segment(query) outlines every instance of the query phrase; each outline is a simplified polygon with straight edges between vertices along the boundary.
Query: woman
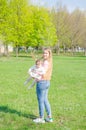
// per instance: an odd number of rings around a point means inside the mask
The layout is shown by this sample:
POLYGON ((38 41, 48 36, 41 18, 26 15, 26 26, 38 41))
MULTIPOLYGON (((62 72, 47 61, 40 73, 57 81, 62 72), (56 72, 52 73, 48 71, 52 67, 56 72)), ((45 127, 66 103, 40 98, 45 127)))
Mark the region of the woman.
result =
POLYGON ((43 50, 43 67, 44 67, 46 72, 43 76, 42 80, 38 81, 37 80, 36 90, 38 102, 39 110, 39 115, 40 117, 36 119, 32 120, 36 123, 45 123, 45 121, 49 122, 53 122, 52 116, 51 113, 51 107, 48 100, 48 92, 50 85, 51 76, 52 72, 52 53, 50 49, 46 48, 43 50), (47 113, 47 117, 44 121, 44 109, 45 109, 47 113))

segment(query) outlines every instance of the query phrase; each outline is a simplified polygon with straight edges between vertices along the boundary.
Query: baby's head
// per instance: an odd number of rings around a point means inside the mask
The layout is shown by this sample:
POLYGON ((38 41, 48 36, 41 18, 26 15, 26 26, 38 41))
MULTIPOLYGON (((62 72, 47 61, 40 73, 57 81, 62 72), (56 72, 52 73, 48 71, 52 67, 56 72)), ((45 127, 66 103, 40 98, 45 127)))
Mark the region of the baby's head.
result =
POLYGON ((36 61, 36 67, 39 68, 40 67, 42 63, 40 59, 39 59, 37 60, 36 61))

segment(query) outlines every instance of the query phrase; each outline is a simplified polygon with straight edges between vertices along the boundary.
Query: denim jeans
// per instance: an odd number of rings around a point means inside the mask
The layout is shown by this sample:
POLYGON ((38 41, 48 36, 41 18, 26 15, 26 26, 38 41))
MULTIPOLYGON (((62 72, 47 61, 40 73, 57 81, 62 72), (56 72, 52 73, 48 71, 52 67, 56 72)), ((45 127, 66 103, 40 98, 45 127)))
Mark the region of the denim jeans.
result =
POLYGON ((48 100, 48 92, 50 85, 50 81, 46 80, 40 80, 42 81, 38 81, 36 86, 36 90, 38 102, 39 108, 39 113, 40 117, 42 117, 43 119, 44 115, 44 110, 46 110, 47 114, 47 115, 51 117, 51 109, 50 104, 48 100))

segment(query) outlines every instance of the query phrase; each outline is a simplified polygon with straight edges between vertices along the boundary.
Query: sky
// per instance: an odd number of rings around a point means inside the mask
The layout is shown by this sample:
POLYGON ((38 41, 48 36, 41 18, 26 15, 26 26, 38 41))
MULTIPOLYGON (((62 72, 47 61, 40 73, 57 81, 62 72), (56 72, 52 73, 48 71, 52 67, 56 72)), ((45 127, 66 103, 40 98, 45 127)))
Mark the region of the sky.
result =
POLYGON ((45 6, 50 8, 54 6, 55 8, 57 4, 58 6, 58 3, 62 5, 63 7, 64 5, 68 7, 67 8, 70 12, 77 8, 79 8, 81 10, 86 10, 86 0, 31 0, 34 4, 39 5, 45 6))

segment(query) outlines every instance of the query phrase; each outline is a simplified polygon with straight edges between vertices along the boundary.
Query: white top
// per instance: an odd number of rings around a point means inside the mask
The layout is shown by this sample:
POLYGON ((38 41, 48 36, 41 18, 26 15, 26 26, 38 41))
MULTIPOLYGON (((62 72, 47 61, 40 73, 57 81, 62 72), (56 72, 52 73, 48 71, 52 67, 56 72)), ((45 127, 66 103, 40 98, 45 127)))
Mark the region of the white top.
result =
POLYGON ((32 66, 28 71, 28 72, 30 75, 32 77, 38 80, 41 80, 42 79, 42 75, 45 74, 45 68, 43 66, 37 67, 36 66, 37 65, 32 66))

